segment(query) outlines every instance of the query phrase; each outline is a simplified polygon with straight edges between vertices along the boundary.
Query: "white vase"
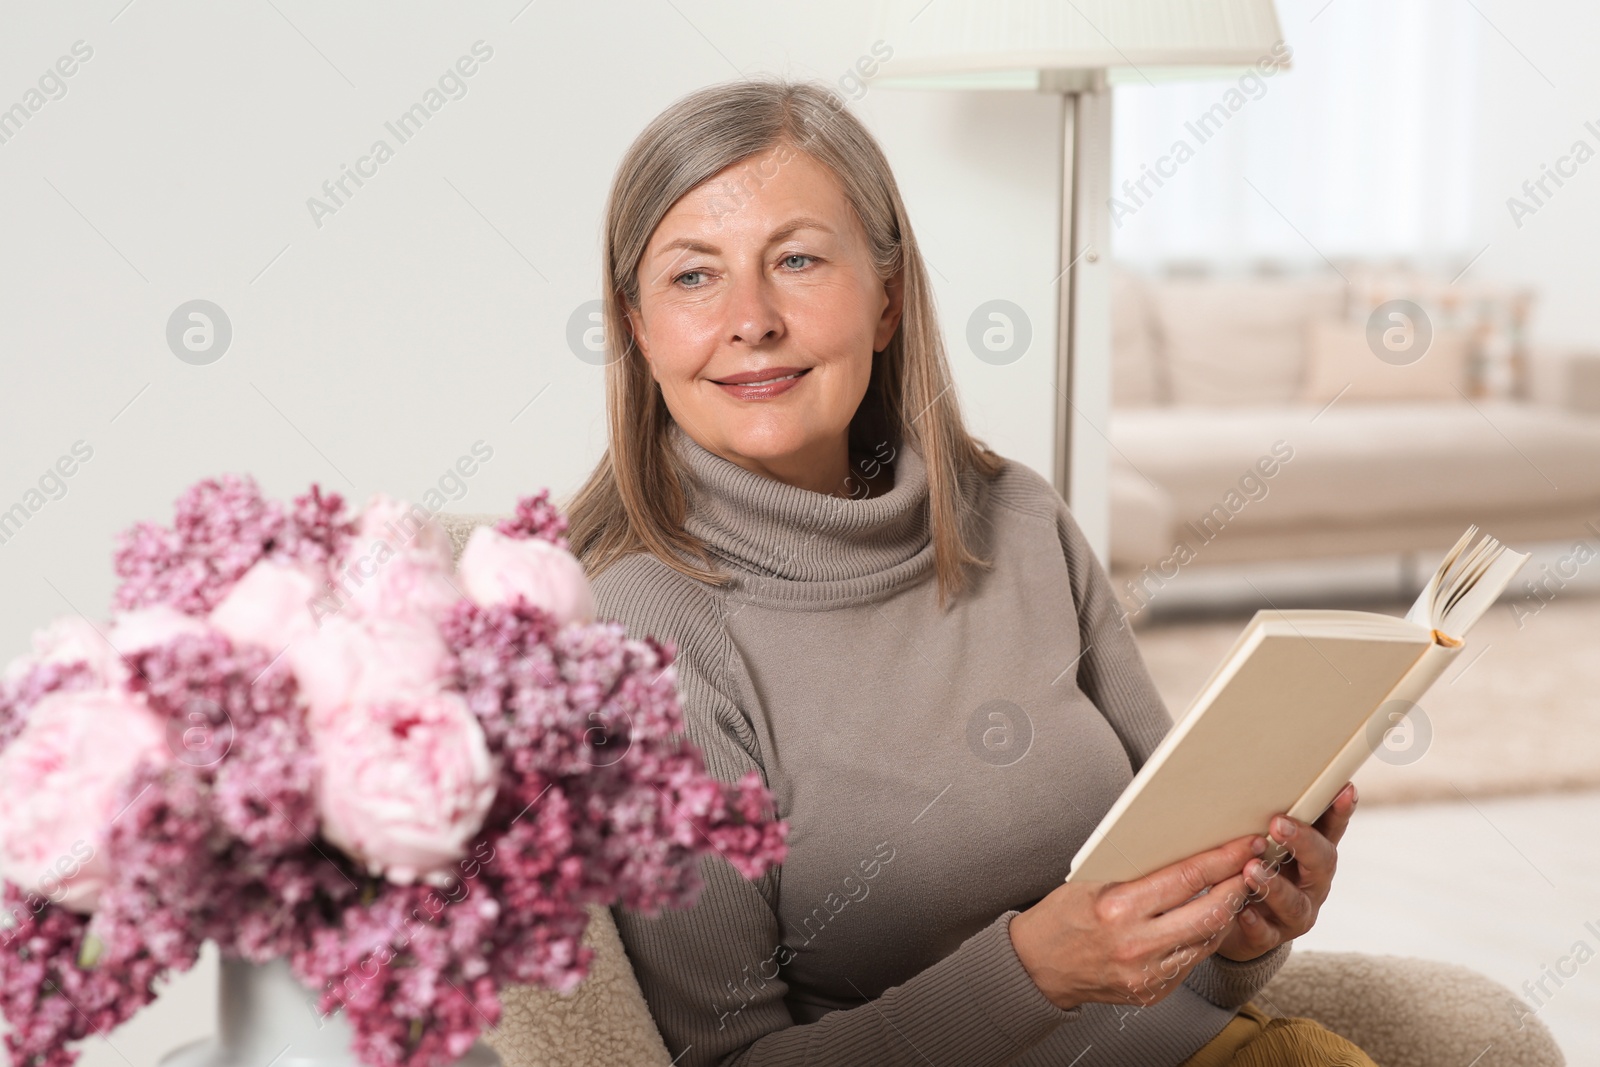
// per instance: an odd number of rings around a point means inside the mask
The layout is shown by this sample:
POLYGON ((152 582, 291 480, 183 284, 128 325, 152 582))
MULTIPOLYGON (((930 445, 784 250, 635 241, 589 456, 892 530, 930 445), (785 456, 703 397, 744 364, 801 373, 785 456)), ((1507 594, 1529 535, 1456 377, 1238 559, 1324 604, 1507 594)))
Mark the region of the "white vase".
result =
MULTIPOLYGON (((294 979, 286 959, 259 966, 239 959, 222 958, 220 971, 217 1036, 176 1049, 162 1060, 159 1067, 317 1067, 363 1067, 350 1048, 353 1031, 342 1012, 324 1019, 316 1009, 316 995, 294 979)), ((480 1040, 455 1067, 500 1067, 501 1059, 480 1040)))

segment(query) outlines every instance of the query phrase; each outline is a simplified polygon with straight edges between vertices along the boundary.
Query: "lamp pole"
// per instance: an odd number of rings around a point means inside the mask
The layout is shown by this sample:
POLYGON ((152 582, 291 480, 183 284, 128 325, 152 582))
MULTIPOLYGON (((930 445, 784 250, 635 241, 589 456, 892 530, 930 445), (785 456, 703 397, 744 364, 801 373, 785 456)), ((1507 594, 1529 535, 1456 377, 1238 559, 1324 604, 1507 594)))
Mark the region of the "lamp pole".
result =
POLYGON ((1061 96, 1060 226, 1058 247, 1056 384, 1054 432, 1054 483, 1101 561, 1108 559, 1110 528, 1109 499, 1111 380, 1110 239, 1109 228, 1111 97, 1104 70, 1041 70, 1039 89, 1061 96))

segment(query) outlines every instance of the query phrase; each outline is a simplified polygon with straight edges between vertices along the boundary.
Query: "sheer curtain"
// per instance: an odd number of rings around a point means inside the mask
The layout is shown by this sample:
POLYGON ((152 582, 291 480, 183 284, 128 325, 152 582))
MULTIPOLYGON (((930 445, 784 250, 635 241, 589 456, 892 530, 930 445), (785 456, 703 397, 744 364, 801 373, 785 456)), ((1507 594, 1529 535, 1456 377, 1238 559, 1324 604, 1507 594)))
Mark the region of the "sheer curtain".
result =
POLYGON ((1258 81, 1235 77, 1150 85, 1137 73, 1114 91, 1113 254, 1136 266, 1178 261, 1315 263, 1345 258, 1467 261, 1482 245, 1470 210, 1481 20, 1471 5, 1452 0, 1315 0, 1279 4, 1291 68, 1258 81))

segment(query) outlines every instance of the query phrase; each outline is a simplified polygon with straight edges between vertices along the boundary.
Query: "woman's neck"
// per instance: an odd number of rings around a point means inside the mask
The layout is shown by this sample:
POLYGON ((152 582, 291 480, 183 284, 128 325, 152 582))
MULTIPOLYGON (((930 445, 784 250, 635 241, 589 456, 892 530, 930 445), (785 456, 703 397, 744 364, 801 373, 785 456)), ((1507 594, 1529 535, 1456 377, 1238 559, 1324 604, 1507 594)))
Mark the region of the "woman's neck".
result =
POLYGON ((892 452, 880 448, 873 453, 850 448, 848 439, 815 443, 802 451, 775 458, 759 458, 735 455, 722 455, 725 459, 751 472, 799 489, 847 499, 867 499, 879 496, 893 488, 892 452))

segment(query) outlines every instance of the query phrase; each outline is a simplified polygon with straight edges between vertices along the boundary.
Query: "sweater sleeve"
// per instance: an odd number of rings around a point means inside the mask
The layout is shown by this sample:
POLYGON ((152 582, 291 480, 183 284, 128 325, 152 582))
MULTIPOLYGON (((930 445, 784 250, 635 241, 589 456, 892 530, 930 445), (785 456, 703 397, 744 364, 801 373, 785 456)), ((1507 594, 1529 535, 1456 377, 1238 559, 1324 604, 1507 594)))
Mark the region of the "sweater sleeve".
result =
MULTIPOLYGON (((1057 495, 1057 530, 1067 562, 1079 618, 1081 651, 1076 678, 1081 689, 1107 718, 1122 740, 1136 774, 1173 724, 1144 660, 1108 575, 1064 501, 1057 495)), ((1229 1010, 1240 1007, 1266 985, 1287 960, 1293 941, 1284 942, 1253 960, 1240 962, 1210 954, 1186 976, 1184 984, 1216 1006, 1229 1010)))
MULTIPOLYGON (((1010 910, 969 937, 944 959, 860 1006, 833 1011, 811 1024, 796 1024, 787 1007, 781 965, 785 957, 776 905, 781 867, 750 883, 718 856, 701 859, 705 886, 693 908, 647 917, 616 906, 611 911, 646 1000, 676 1067, 774 1067, 809 1064, 923 1067, 929 1055, 971 1067, 1001 1067, 1083 1011, 1059 1009, 1044 996, 1021 965, 1009 937, 1010 910)), ((595 584, 599 615, 620 619, 638 636, 649 633, 678 642, 678 677, 687 735, 702 750, 710 773, 729 782, 753 767, 767 777, 753 730, 735 700, 726 676, 738 659, 710 597, 695 584, 633 566, 630 575, 603 573, 595 584)))
POLYGON ((1138 772, 1174 723, 1148 670, 1109 577, 1066 504, 1051 488, 1055 499, 1057 532, 1065 557, 1079 624, 1079 657, 1076 674, 1077 685, 1113 726, 1127 753, 1134 772, 1138 772))
POLYGON ((1213 954, 1206 957, 1186 976, 1184 984, 1216 1006, 1227 1009, 1237 1009, 1263 989, 1287 961, 1294 943, 1292 939, 1282 943, 1260 956, 1248 961, 1235 961, 1213 954))

